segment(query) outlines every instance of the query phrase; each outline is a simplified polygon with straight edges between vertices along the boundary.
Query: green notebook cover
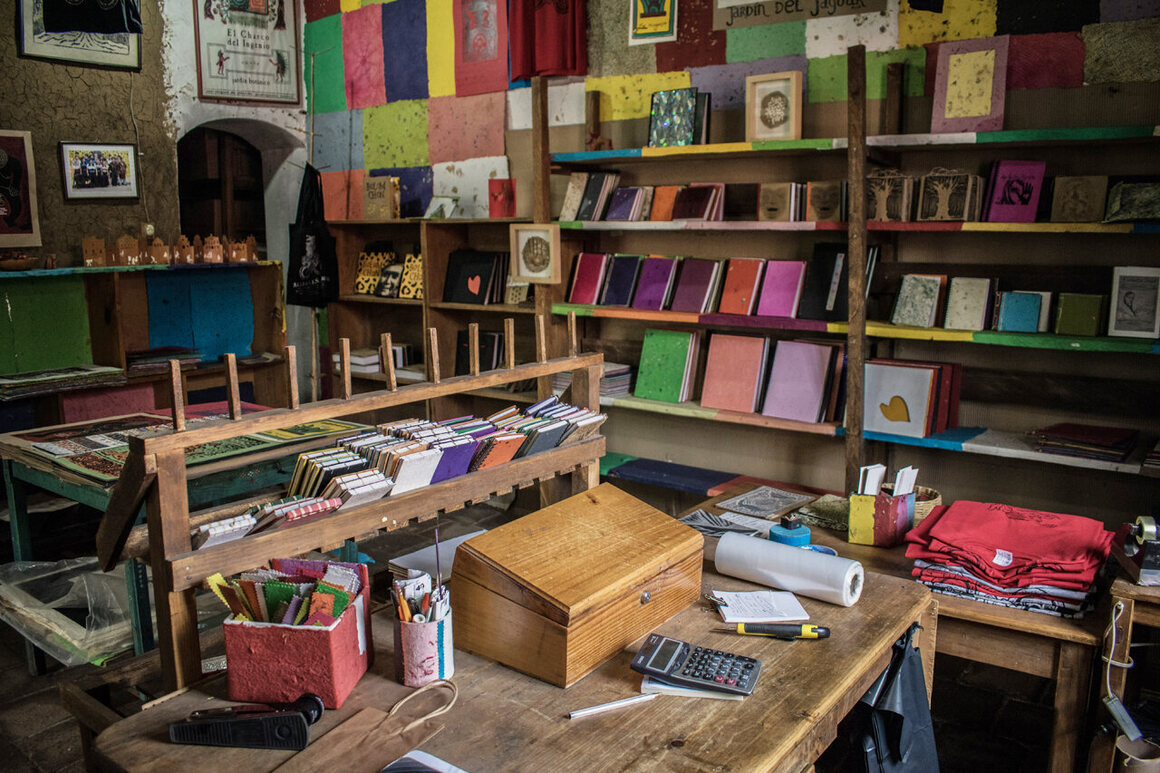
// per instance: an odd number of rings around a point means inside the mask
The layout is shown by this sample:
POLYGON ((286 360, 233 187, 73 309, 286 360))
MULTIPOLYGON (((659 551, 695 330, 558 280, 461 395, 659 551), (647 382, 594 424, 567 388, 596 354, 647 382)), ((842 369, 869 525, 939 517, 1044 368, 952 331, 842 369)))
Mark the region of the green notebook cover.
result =
POLYGON ((676 403, 681 401, 681 394, 693 333, 672 330, 646 329, 634 393, 639 398, 676 403))
POLYGON ((1060 293, 1057 303, 1055 333, 1059 335, 1072 336, 1100 336, 1106 313, 1106 296, 1098 294, 1060 293))

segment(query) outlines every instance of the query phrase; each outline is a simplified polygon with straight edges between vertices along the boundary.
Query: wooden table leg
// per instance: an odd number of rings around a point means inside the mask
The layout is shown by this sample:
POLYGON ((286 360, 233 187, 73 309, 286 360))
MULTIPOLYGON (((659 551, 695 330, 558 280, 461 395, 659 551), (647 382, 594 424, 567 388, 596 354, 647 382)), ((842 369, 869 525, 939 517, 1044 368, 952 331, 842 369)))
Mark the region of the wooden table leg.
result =
POLYGON ((919 620, 922 630, 918 632, 918 637, 929 705, 932 696, 934 677, 934 667, 936 651, 938 619, 938 600, 932 597, 930 605, 919 620))
POLYGON ((1089 695, 1092 653, 1090 648, 1084 645, 1070 642, 1059 642, 1055 678, 1054 722, 1049 757, 1049 770, 1062 773, 1074 771, 1077 747, 1083 730, 1089 695))

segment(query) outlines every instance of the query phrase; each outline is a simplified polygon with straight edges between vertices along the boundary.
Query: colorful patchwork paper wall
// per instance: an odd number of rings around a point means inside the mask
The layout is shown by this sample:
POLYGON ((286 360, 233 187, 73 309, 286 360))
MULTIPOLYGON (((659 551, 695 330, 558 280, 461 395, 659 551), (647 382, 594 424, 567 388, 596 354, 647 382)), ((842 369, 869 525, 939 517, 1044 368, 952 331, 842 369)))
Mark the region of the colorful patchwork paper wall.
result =
MULTIPOLYGON (((940 43, 1009 34, 1007 90, 1072 88, 1087 84, 1160 80, 1160 0, 887 0, 885 12, 714 30, 713 6, 738 5, 724 0, 678 0, 678 35, 674 42, 629 46, 629 1, 588 0, 588 72, 584 78, 556 78, 549 81, 549 116, 551 125, 583 124, 585 91, 600 91, 602 119, 612 121, 645 117, 653 91, 690 86, 711 92, 715 111, 744 107, 745 76, 798 69, 803 75, 803 98, 812 104, 846 99, 846 48, 859 43, 867 48, 867 98, 884 97, 886 63, 905 64, 904 89, 908 97, 934 93, 933 71, 940 43)), ((367 175, 399 175, 405 215, 421 215, 432 193, 460 197, 460 216, 487 217, 487 178, 509 176, 503 130, 531 128, 531 101, 527 82, 509 83, 493 60, 457 67, 457 57, 464 58, 455 32, 469 15, 495 12, 496 0, 305 0, 305 76, 308 110, 313 113, 315 166, 322 170, 328 219, 361 219, 363 178, 367 175)))

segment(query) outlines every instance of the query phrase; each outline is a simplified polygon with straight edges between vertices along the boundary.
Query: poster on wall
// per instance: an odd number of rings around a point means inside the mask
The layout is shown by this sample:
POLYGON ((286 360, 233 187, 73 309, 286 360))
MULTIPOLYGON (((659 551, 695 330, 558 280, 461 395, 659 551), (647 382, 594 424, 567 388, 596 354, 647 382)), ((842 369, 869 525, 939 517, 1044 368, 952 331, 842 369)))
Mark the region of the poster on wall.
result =
POLYGON ((285 0, 194 0, 199 99, 222 101, 296 103, 300 102, 299 47, 294 4, 285 0))
POLYGON ((677 0, 632 0, 632 10, 629 35, 629 45, 637 45, 651 43, 671 42, 677 40, 677 0))
POLYGON ((42 243, 39 229, 36 190, 35 168, 30 132, 0 130, 0 247, 39 247, 42 243))
POLYGON ((713 29, 722 30, 795 21, 825 19, 830 17, 885 12, 887 8, 887 0, 758 0, 714 0, 713 29))
POLYGON ((141 35, 128 33, 107 34, 86 32, 47 32, 44 25, 42 0, 18 0, 18 39, 21 55, 26 57, 67 62, 75 64, 103 66, 113 68, 139 70, 141 66, 139 40, 141 35))
POLYGON ((508 90, 508 36, 507 3, 501 0, 454 0, 453 11, 455 34, 455 67, 456 97, 508 90))

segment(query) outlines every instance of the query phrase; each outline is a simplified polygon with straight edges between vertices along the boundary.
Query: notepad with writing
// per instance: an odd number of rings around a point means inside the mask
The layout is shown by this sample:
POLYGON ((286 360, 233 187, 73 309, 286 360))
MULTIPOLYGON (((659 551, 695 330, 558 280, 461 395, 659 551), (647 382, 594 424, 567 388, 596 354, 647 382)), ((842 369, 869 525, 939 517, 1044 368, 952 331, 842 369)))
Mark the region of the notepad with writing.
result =
POLYGON ((711 595, 724 622, 729 623, 773 623, 807 621, 810 616, 792 592, 767 590, 743 592, 713 591, 711 595))

